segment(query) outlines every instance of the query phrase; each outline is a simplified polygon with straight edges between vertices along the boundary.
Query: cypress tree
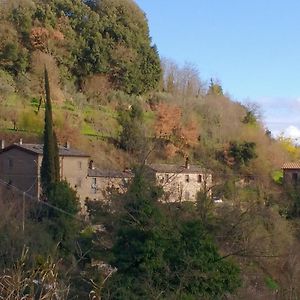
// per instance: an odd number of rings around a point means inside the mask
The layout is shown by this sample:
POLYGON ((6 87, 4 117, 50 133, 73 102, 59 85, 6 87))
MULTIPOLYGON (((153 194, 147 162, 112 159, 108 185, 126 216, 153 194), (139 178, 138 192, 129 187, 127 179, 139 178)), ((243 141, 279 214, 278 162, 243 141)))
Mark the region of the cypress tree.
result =
POLYGON ((46 196, 48 194, 50 186, 55 183, 60 181, 59 170, 59 156, 58 152, 57 139, 53 127, 52 110, 50 94, 50 90, 48 74, 46 67, 44 74, 45 80, 46 103, 45 108, 45 117, 44 134, 43 138, 44 142, 43 149, 43 158, 41 168, 41 181, 43 192, 46 196))

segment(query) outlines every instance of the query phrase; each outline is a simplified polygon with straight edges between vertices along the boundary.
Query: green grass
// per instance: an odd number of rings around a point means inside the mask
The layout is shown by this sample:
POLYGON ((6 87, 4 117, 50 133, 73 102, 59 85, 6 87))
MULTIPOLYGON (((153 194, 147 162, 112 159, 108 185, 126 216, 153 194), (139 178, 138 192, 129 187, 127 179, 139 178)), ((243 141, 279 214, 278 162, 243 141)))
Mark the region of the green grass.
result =
MULTIPOLYGON (((82 110, 77 105, 70 101, 66 101, 62 104, 52 103, 53 113, 56 126, 63 126, 65 114, 71 115, 74 119, 78 120, 78 124, 82 124, 80 132, 86 136, 98 138, 104 138, 117 137, 119 133, 119 129, 117 123, 117 112, 111 107, 103 105, 85 105, 82 110), (102 123, 103 130, 94 128, 94 121, 97 121, 97 126, 102 123), (110 130, 105 130, 107 126, 110 130)), ((7 131, 20 131, 28 133, 41 134, 43 127, 44 103, 42 103, 40 112, 37 115, 37 109, 40 103, 38 98, 32 97, 25 105, 20 114, 17 124, 17 130, 13 130, 12 126, 12 122, 8 121, 2 122, 1 127, 7 131)), ((17 100, 19 100, 17 96, 13 94, 6 102, 4 105, 8 107, 16 107, 17 100)), ((147 115, 147 118, 150 122, 152 118, 151 113, 147 115)))
POLYGON ((270 277, 266 277, 265 279, 265 283, 268 288, 273 291, 278 290, 279 288, 279 286, 275 280, 274 280, 270 277))
POLYGON ((96 131, 88 124, 85 121, 82 126, 81 133, 84 135, 92 136, 96 136, 98 135, 96 131))

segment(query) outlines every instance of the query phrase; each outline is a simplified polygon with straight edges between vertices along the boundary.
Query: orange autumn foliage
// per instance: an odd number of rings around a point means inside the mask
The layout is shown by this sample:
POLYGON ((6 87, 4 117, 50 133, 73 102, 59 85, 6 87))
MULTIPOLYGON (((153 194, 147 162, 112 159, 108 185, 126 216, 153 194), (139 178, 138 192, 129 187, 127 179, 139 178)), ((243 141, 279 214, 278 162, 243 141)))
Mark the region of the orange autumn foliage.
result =
POLYGON ((30 41, 33 48, 42 51, 47 50, 49 40, 60 41, 64 40, 64 37, 63 33, 58 30, 49 30, 43 27, 33 27, 30 33, 30 41))
POLYGON ((199 140, 199 130, 197 122, 194 120, 190 120, 189 123, 181 128, 181 134, 187 145, 192 145, 190 146, 197 144, 199 140))
POLYGON ((155 130, 156 136, 166 138, 170 138, 171 136, 175 137, 178 142, 182 145, 190 146, 196 144, 199 138, 199 130, 198 125, 196 121, 192 119, 188 121, 184 126, 182 123, 182 109, 178 106, 166 104, 158 104, 156 107, 157 114, 157 118, 155 126, 155 130))
POLYGON ((168 137, 170 136, 181 127, 180 123, 181 121, 182 111, 180 107, 178 106, 171 105, 165 104, 158 104, 156 107, 157 114, 157 118, 155 126, 155 130, 156 136, 161 137, 168 137))
POLYGON ((164 148, 165 155, 169 158, 171 158, 175 156, 179 149, 174 144, 170 143, 168 143, 164 148))
POLYGON ((50 35, 49 31, 45 28, 41 27, 33 27, 30 34, 30 41, 32 46, 36 49, 43 50, 46 48, 48 39, 49 39, 50 35))

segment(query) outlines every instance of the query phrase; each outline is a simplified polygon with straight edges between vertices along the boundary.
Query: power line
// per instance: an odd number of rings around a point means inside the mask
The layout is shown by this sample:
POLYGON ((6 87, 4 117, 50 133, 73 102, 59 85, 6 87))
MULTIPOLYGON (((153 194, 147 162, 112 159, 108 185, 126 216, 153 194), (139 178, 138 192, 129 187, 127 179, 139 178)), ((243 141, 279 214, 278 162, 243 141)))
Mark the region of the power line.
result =
POLYGON ((0 179, 0 184, 6 187, 8 187, 12 188, 19 193, 23 195, 25 194, 26 196, 32 200, 33 200, 46 206, 62 213, 76 219, 80 221, 83 221, 76 216, 64 210, 49 203, 31 195, 24 191, 23 191, 15 186, 12 185, 0 179))

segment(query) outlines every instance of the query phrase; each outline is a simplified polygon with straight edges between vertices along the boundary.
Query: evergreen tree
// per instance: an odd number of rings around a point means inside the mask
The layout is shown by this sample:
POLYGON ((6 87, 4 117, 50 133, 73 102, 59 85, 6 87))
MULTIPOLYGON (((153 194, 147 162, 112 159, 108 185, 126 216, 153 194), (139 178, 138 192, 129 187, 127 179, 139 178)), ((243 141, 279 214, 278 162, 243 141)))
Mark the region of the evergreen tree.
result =
POLYGON ((256 145, 254 142, 247 142, 239 143, 235 141, 234 141, 230 143, 229 152, 230 155, 234 160, 236 166, 247 165, 250 160, 257 158, 257 155, 255 151, 256 145))
POLYGON ((60 181, 59 170, 59 158, 57 140, 53 127, 52 112, 51 100, 50 95, 50 90, 48 73, 45 67, 45 87, 46 97, 45 118, 44 135, 43 158, 41 168, 41 181, 43 192, 46 196, 48 192, 51 185, 52 184, 60 181))
POLYGON ((207 94, 210 95, 224 96, 223 95, 223 90, 221 84, 217 82, 213 82, 215 81, 211 78, 210 83, 207 94))
POLYGON ((47 202, 54 207, 47 207, 44 212, 47 219, 48 231, 52 237, 56 242, 60 242, 62 247, 66 253, 72 253, 72 247, 74 247, 74 242, 77 235, 79 231, 80 225, 79 221, 75 217, 80 210, 79 200, 75 190, 70 187, 69 183, 65 181, 60 181, 62 182, 57 182, 51 185, 47 197, 47 202))
POLYGON ((155 186, 148 177, 146 180, 143 170, 139 169, 136 173, 132 183, 129 187, 127 193, 121 196, 125 212, 116 223, 118 228, 115 242, 113 248, 114 259, 110 263, 119 270, 113 276, 107 291, 109 295, 113 291, 113 299, 146 299, 148 294, 148 299, 152 298, 149 294, 156 293, 159 283, 164 280, 163 276, 165 267, 163 257, 163 233, 163 225, 164 221, 161 213, 157 205, 157 201, 161 194, 161 189, 155 186))
POLYGON ((122 130, 120 134, 120 147, 128 152, 133 153, 142 157, 147 153, 148 149, 148 143, 146 135, 146 129, 143 123, 143 111, 141 105, 138 103, 134 103, 129 111, 120 110, 118 118, 119 123, 122 127, 122 130))
POLYGON ((143 171, 139 170, 127 192, 121 198, 124 204, 124 212, 118 222, 116 240, 112 249, 114 257, 110 263, 117 269, 104 290, 103 299, 220 299, 227 293, 233 292, 240 284, 239 271, 238 267, 221 257, 216 246, 210 237, 200 220, 191 218, 187 219, 175 208, 177 215, 174 219, 170 212, 172 207, 167 208, 158 201, 161 196, 161 190, 147 177, 143 171))

